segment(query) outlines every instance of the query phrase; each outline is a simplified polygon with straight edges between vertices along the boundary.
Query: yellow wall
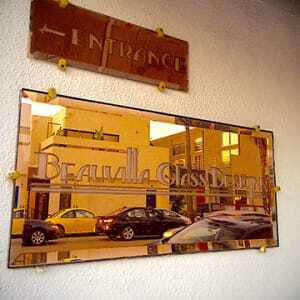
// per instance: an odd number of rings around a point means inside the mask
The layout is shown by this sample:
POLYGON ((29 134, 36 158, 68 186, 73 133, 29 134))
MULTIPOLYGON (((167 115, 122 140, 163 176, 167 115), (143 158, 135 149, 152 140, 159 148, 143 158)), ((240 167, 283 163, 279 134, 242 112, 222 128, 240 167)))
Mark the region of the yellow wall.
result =
POLYGON ((231 166, 232 174, 245 174, 249 176, 262 176, 262 167, 261 165, 259 149, 254 140, 251 136, 240 134, 240 156, 231 156, 231 166))
POLYGON ((135 145, 149 145, 149 121, 140 116, 138 117, 130 115, 125 115, 89 110, 70 108, 66 108, 66 115, 62 114, 56 115, 55 122, 58 123, 64 124, 64 128, 91 131, 100 130, 103 126, 103 132, 109 134, 115 134, 120 136, 120 143, 135 145), (64 118, 64 120, 60 119, 58 118, 64 118))
POLYGON ((35 151, 36 152, 38 152, 42 149, 40 149, 41 142, 45 140, 47 137, 48 123, 52 121, 50 117, 38 116, 33 115, 32 118, 31 139, 31 145, 30 164, 31 166, 35 166, 37 164, 35 151))
POLYGON ((54 123, 51 127, 52 131, 51 133, 56 133, 60 126, 63 127, 64 127, 65 118, 66 114, 66 108, 62 107, 62 109, 53 116, 51 122, 54 123))

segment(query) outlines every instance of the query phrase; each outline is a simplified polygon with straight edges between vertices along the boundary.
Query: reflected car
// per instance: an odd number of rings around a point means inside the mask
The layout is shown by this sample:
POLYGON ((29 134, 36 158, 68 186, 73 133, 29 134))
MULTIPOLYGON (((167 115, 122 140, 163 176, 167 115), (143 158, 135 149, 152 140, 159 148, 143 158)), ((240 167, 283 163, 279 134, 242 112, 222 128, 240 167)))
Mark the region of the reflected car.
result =
POLYGON ((105 217, 99 217, 96 226, 96 232, 100 233, 104 232, 109 238, 114 239, 119 237, 124 240, 131 240, 137 237, 161 237, 164 232, 169 229, 187 225, 191 223, 190 219, 173 212, 161 209, 138 207, 131 208, 123 208, 116 211, 105 217))
POLYGON ((164 217, 168 218, 168 217, 172 218, 176 218, 180 219, 184 221, 186 225, 192 224, 192 222, 190 218, 186 216, 184 216, 176 212, 165 209, 155 209, 159 211, 163 214, 164 217))
POLYGON ((23 232, 25 217, 25 213, 24 208, 15 208, 13 209, 12 224, 11 235, 15 237, 17 236, 21 236, 23 232))
POLYGON ((263 213, 259 212, 244 210, 220 210, 222 211, 218 211, 210 213, 206 215, 206 218, 217 218, 215 217, 221 218, 225 217, 230 219, 234 219, 242 221, 248 221, 258 223, 271 223, 272 221, 271 216, 268 215, 263 213))
POLYGON ((265 239, 269 239, 273 238, 273 231, 271 223, 258 223, 246 221, 243 221, 225 218, 209 218, 196 222, 189 226, 177 231, 173 234, 167 231, 163 234, 164 238, 159 243, 178 244, 190 244, 194 243, 215 241, 217 242, 233 240, 265 239))
POLYGON ((62 232, 58 226, 48 222, 41 220, 34 219, 30 220, 26 220, 24 224, 23 237, 22 236, 23 241, 23 245, 31 245, 38 246, 44 244, 46 241, 53 240, 60 238, 62 236, 62 232))
POLYGON ((95 233, 95 227, 97 220, 95 213, 87 209, 81 208, 69 208, 71 209, 66 209, 49 216, 46 220, 47 221, 58 226, 64 235, 73 234, 91 234, 95 233))

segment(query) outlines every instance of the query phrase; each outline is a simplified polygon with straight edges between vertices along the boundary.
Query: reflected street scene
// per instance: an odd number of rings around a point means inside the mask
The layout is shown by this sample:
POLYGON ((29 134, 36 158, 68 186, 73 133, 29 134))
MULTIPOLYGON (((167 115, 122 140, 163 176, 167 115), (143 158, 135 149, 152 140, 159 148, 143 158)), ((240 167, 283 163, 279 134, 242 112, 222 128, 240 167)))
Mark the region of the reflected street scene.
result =
POLYGON ((9 267, 18 267, 90 261, 116 258, 188 253, 278 246, 276 194, 273 149, 273 133, 268 131, 141 110, 62 96, 50 97, 45 93, 22 89, 20 100, 20 114, 15 181, 13 194, 9 267))

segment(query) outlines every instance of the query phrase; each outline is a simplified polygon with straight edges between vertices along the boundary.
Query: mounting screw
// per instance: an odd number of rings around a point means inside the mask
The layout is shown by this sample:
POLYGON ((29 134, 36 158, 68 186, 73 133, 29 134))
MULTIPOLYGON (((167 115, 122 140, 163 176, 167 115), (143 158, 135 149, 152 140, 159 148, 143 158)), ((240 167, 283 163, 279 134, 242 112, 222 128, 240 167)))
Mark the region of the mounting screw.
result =
POLYGON ((19 171, 13 171, 9 173, 7 177, 7 179, 14 180, 16 180, 22 176, 24 175, 19 171))
POLYGON ((59 5, 61 8, 65 8, 69 3, 69 1, 67 0, 59 0, 59 5))
POLYGON ((166 83, 163 81, 161 81, 160 83, 159 81, 158 88, 160 92, 164 92, 166 88, 166 83))
POLYGON ((267 247, 265 246, 261 246, 259 249, 260 252, 262 253, 266 253, 267 249, 267 247))
POLYGON ((51 100, 55 98, 56 98, 57 95, 56 90, 54 87, 50 87, 48 90, 48 99, 51 100))
POLYGON ((158 27, 156 30, 158 38, 159 37, 160 38, 164 36, 164 32, 162 28, 158 27))
POLYGON ((260 125, 255 125, 254 128, 256 132, 260 132, 260 127, 261 129, 260 125))
POLYGON ((65 71, 67 67, 67 60, 63 58, 60 58, 58 61, 58 68, 63 71, 65 71))
POLYGON ((281 190, 280 186, 276 186, 273 188, 274 192, 279 192, 281 190))

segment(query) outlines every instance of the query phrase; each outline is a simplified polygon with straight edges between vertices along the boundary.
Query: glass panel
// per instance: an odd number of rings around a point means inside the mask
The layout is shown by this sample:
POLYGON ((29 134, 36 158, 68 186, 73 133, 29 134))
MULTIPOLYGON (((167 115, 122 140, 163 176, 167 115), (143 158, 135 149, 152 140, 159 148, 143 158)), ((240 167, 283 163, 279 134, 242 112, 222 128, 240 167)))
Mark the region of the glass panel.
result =
POLYGON ((62 218, 75 218, 75 213, 72 209, 72 211, 70 211, 62 215, 62 218))
POLYGON ((226 164, 229 164, 230 162, 230 150, 223 150, 222 153, 222 162, 226 164))
POLYGON ((233 149, 230 150, 231 155, 237 155, 235 156, 239 155, 239 149, 237 148, 233 149))
POLYGON ((95 133, 91 132, 76 130, 68 129, 64 129, 66 134, 65 135, 69 137, 73 137, 89 139, 93 139, 94 134, 95 133))
POLYGON ((103 134, 103 140, 115 142, 119 142, 119 135, 109 134, 103 134))
POLYGON ((230 145, 237 145, 238 143, 239 137, 237 133, 230 133, 230 145))
POLYGON ((123 257, 224 250, 246 248, 256 248, 263 244, 269 246, 278 246, 274 165, 273 158, 273 132, 260 130, 259 135, 253 135, 251 129, 233 125, 145 111, 62 96, 50 101, 45 93, 23 90, 22 94, 17 152, 17 169, 23 175, 16 180, 12 206, 11 246, 9 266, 14 267, 42 264, 65 263, 123 257))
POLYGON ((177 144, 173 145, 173 155, 175 155, 184 154, 185 152, 185 144, 181 143, 183 144, 177 144))
POLYGON ((146 217, 145 210, 143 209, 137 209, 135 210, 134 211, 135 217, 140 218, 146 217))
POLYGON ((93 218, 94 216, 90 213, 88 211, 80 210, 76 210, 76 217, 79 218, 93 218))
POLYGON ((225 147, 230 145, 230 137, 229 132, 223 132, 222 137, 222 146, 225 147))
POLYGON ((203 138, 201 137, 197 138, 195 140, 195 151, 202 151, 203 149, 203 138))

